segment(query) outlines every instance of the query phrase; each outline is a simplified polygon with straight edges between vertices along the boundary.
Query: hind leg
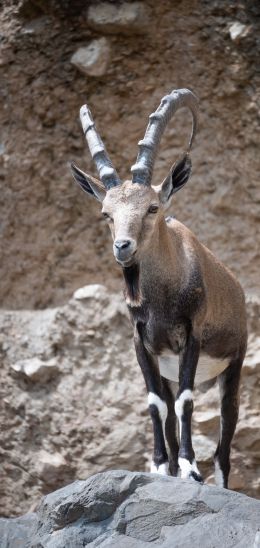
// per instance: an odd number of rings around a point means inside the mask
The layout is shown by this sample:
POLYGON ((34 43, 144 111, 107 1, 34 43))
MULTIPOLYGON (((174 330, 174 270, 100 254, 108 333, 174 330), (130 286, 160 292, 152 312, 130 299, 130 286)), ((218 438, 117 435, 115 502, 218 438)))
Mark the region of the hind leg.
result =
POLYGON ((166 438, 170 452, 169 459, 169 471, 172 476, 177 476, 178 470, 178 459, 179 445, 177 440, 176 431, 176 417, 174 405, 175 405, 175 400, 173 391, 172 391, 170 382, 166 378, 162 377, 163 391, 164 396, 167 406, 168 412, 165 426, 165 430, 166 438))
POLYGON ((219 381, 221 404, 220 433, 219 441, 217 447, 214 457, 215 465, 215 478, 217 486, 228 488, 228 478, 230 470, 230 449, 237 422, 239 409, 239 387, 241 370, 243 359, 239 358, 231 361, 228 367, 219 377, 219 381))

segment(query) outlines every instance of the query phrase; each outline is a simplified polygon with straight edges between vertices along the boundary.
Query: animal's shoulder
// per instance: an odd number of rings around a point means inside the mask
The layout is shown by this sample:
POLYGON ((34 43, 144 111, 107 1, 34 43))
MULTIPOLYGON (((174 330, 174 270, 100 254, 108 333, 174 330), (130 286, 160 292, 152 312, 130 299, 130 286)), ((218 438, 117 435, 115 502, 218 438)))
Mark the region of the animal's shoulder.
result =
POLYGON ((177 245, 178 249, 182 249, 188 259, 192 260, 199 256, 201 253, 204 254, 205 250, 193 232, 186 226, 175 218, 171 218, 167 223, 168 233, 175 246, 177 245))
POLYGON ((165 218, 169 234, 173 236, 174 235, 180 236, 180 237, 188 239, 188 240, 193 239, 197 240, 195 235, 194 234, 189 228, 179 221, 173 216, 169 216, 165 218))

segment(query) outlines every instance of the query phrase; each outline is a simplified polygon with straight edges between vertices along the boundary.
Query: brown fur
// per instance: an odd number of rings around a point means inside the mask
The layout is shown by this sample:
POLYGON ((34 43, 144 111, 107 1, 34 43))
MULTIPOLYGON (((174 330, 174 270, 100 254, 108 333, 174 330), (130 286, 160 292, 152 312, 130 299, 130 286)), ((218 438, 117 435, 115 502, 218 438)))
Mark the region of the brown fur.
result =
MULTIPOLYGON (((152 399, 158 398, 162 405, 165 398, 165 383, 175 375, 179 380, 176 402, 179 425, 182 430, 179 452, 175 431, 168 440, 172 453, 172 472, 177 473, 178 464, 184 477, 190 477, 201 483, 202 479, 194 462, 191 434, 191 421, 193 405, 189 400, 196 378, 207 380, 212 378, 212 373, 218 376, 222 387, 221 396, 221 427, 219 441, 215 455, 216 471, 224 487, 228 486, 230 446, 238 417, 238 391, 241 368, 246 350, 247 334, 244 292, 239 283, 228 269, 203 245, 199 242, 191 231, 175 219, 164 218, 163 205, 167 205, 172 194, 171 184, 174 190, 179 183, 179 164, 159 187, 146 186, 128 181, 107 191, 102 191, 90 177, 75 170, 76 177, 81 186, 103 203, 103 213, 108 221, 114 243, 113 247, 115 258, 122 266, 126 286, 125 295, 134 329, 134 336, 136 353, 151 401, 149 407, 153 423, 155 444, 153 457, 156 469, 168 461, 160 414, 152 399), (164 369, 165 357, 170 354, 172 359, 170 369, 164 369), (202 378, 198 369, 202 361, 206 357, 206 365, 202 378), (177 373, 173 372, 175 360, 179 363, 177 373), (182 395, 188 394, 189 398, 182 403, 182 395)), ((169 417, 174 403, 167 400, 168 424, 174 425, 175 417, 169 417)), ((192 164, 188 163, 182 170, 187 178, 192 164)))
MULTIPOLYGON (((113 239, 130 237, 137 241, 136 262, 139 266, 139 292, 143 300, 133 298, 131 303, 131 292, 127 292, 128 303, 131 308, 138 306, 144 308, 139 313, 143 315, 149 304, 149 314, 153 319, 148 322, 147 342, 156 352, 168 347, 172 348, 171 333, 179 322, 191 322, 194 334, 201 342, 201 349, 212 357, 223 359, 245 353, 247 335, 244 293, 239 283, 228 269, 203 245, 199 242, 191 231, 175 219, 165 221, 162 205, 156 215, 147 215, 148 208, 151 203, 159 205, 159 194, 161 187, 145 187, 126 181, 122 186, 109 190, 103 202, 103 208, 114 220, 110 225, 113 239), (156 329, 160 334, 162 328, 167 332, 167 336, 162 332, 160 337, 155 336, 156 329), (158 350, 154 338, 161 341, 158 350)), ((136 316, 138 311, 130 311, 136 316)))
POLYGON ((113 250, 115 258, 122 267, 125 281, 125 295, 134 327, 134 338, 137 359, 143 374, 148 394, 148 402, 154 430, 154 451, 152 468, 166 473, 167 453, 165 443, 163 417, 167 417, 166 434, 172 454, 173 470, 175 474, 180 465, 182 477, 189 477, 201 482, 201 477, 194 460, 191 435, 191 420, 193 408, 192 395, 195 380, 208 380, 217 375, 221 384, 221 428, 219 441, 215 455, 216 470, 223 486, 227 487, 230 464, 229 460, 230 446, 237 420, 239 379, 246 348, 247 336, 245 301, 241 286, 230 271, 204 246, 199 242, 191 231, 174 219, 165 220, 163 208, 168 205, 173 195, 188 181, 192 166, 188 152, 175 163, 163 183, 156 187, 150 185, 155 154, 166 123, 175 111, 174 106, 189 106, 193 115, 193 138, 196 131, 197 98, 188 90, 176 90, 169 96, 165 97, 155 115, 151 116, 145 136, 141 143, 136 164, 132 167, 133 181, 120 182, 94 126, 87 106, 81 107, 84 133, 87 125, 87 138, 93 159, 98 154, 93 142, 99 142, 99 159, 96 163, 105 188, 100 187, 99 183, 72 164, 73 176, 84 190, 103 203, 102 211, 109 224, 113 240, 113 250), (175 430, 174 409, 178 417, 180 430, 180 445, 179 450, 175 432, 169 435, 169 426, 175 430), (174 405, 167 379, 180 382, 174 405), (104 159, 100 164, 100 153, 104 159))
MULTIPOLYGON (((210 356, 223 358, 240 351, 244 352, 246 347, 247 333, 245 303, 244 293, 239 283, 230 270, 226 267, 212 254, 210 250, 199 242, 191 231, 176 220, 167 223, 169 230, 169 237, 174 241, 177 233, 180 236, 185 250, 190 256, 191 263, 197 265, 200 271, 204 286, 204 293, 205 295, 203 304, 198 310, 193 323, 194 333, 201 339, 202 347, 210 356)), ((203 288, 193 288, 197 291, 201 291, 203 288)))

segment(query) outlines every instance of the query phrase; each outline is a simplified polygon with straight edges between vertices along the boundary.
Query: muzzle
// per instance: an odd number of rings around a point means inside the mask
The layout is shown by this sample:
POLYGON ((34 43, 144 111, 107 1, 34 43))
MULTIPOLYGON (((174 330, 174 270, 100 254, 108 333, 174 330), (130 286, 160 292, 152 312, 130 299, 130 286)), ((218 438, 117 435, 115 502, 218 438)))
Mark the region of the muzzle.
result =
POLYGON ((118 239, 114 241, 113 248, 114 255, 117 262, 123 266, 129 266, 132 264, 136 250, 136 242, 132 239, 118 239))

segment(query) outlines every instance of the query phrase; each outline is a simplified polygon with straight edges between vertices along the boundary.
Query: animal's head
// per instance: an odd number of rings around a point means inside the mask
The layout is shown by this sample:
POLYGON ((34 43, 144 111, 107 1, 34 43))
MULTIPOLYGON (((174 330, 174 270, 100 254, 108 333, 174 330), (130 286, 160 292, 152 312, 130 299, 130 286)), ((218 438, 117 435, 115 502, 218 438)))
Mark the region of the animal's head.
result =
POLYGON ((122 183, 109 158, 103 143, 96 130, 90 111, 86 105, 80 108, 80 116, 83 130, 87 140, 92 157, 96 164, 99 175, 99 180, 85 173, 73 164, 71 166, 73 175, 84 191, 93 196, 102 203, 102 212, 108 222, 112 234, 114 255, 118 263, 125 267, 130 266, 155 237, 159 223, 163 222, 163 210, 169 203, 173 194, 179 190, 187 181, 191 172, 191 164, 189 153, 196 131, 197 121, 197 98, 189 89, 174 90, 170 95, 165 96, 155 113, 151 114, 145 135, 143 140, 139 142, 139 151, 135 165, 131 169, 133 179, 122 183), (155 158, 161 138, 167 124, 175 112, 182 107, 187 107, 191 110, 193 118, 192 132, 188 149, 181 159, 174 164, 166 178, 160 185, 152 186, 151 181, 155 158))

